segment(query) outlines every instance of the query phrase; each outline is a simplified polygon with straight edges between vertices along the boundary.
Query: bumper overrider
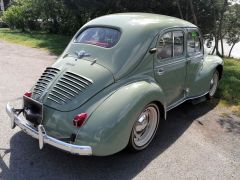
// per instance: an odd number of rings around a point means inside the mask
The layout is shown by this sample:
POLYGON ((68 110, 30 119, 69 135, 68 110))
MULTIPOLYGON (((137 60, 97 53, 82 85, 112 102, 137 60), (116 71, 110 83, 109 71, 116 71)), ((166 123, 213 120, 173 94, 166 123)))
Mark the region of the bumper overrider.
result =
POLYGON ((44 145, 44 143, 48 144, 57 148, 68 152, 73 154, 82 155, 92 155, 92 148, 89 146, 81 146, 68 143, 64 142, 52 137, 47 135, 43 125, 38 125, 37 129, 34 127, 24 119, 20 118, 18 114, 15 109, 8 104, 7 103, 6 110, 11 120, 11 126, 12 130, 16 125, 20 127, 25 133, 39 140, 39 148, 42 149, 44 145))

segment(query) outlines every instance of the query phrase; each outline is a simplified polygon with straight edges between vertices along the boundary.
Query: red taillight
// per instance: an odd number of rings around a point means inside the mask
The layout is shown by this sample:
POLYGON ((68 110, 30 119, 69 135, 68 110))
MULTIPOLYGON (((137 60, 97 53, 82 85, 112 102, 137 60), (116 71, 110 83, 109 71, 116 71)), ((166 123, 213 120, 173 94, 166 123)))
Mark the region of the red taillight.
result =
POLYGON ((78 115, 74 117, 73 124, 75 126, 78 128, 80 128, 82 126, 86 119, 88 115, 86 114, 88 113, 80 113, 82 114, 78 114, 78 115))
POLYGON ((26 92, 24 95, 24 96, 31 97, 32 96, 32 92, 26 92))

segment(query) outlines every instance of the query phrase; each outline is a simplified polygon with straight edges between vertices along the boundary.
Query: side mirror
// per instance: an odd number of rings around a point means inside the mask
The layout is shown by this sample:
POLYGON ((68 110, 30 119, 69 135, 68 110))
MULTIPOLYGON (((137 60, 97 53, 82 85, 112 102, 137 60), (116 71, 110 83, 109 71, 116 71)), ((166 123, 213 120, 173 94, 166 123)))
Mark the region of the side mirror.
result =
POLYGON ((157 48, 153 48, 149 50, 149 53, 152 54, 157 52, 157 48))

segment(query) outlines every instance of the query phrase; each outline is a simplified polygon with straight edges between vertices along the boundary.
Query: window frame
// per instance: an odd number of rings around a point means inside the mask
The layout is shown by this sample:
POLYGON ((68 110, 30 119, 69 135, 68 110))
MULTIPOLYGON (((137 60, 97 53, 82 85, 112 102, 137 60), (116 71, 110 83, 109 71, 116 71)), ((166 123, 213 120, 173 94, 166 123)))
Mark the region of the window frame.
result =
POLYGON ((180 28, 168 29, 167 29, 159 33, 156 43, 156 49, 158 48, 158 44, 161 38, 166 34, 170 32, 172 36, 172 56, 170 57, 165 58, 161 59, 160 60, 157 56, 157 52, 156 55, 156 59, 158 59, 160 61, 166 61, 170 60, 177 59, 181 58, 185 56, 186 48, 185 41, 186 43, 186 30, 184 28, 178 27, 180 28), (174 56, 174 35, 173 37, 174 32, 181 32, 183 36, 183 51, 182 55, 174 56))
POLYGON ((96 25, 91 25, 87 26, 81 29, 77 32, 73 38, 72 42, 75 44, 81 44, 88 45, 101 48, 106 49, 111 49, 118 45, 122 37, 122 32, 121 28, 114 26, 97 25, 96 25), (86 30, 91 28, 107 28, 119 31, 120 34, 118 35, 120 35, 118 40, 116 44, 113 46, 108 48, 106 47, 96 45, 92 44, 83 43, 79 42, 77 42, 77 38, 86 30))
POLYGON ((189 55, 189 57, 201 54, 204 54, 204 50, 203 37, 201 32, 199 28, 187 28, 186 37, 186 53, 188 57, 189 55), (188 50, 188 34, 192 32, 197 32, 199 34, 200 42, 200 47, 201 47, 200 51, 189 53, 188 50))
POLYGON ((173 40, 173 51, 172 50, 173 54, 173 57, 171 58, 176 58, 184 56, 185 48, 185 32, 184 31, 176 30, 177 31, 172 31, 172 34, 173 38, 172 36, 173 40), (175 33, 173 32, 181 32, 183 36, 183 45, 182 43, 183 47, 182 54, 177 56, 175 56, 174 45, 175 45, 174 42, 175 43, 173 34, 175 33))

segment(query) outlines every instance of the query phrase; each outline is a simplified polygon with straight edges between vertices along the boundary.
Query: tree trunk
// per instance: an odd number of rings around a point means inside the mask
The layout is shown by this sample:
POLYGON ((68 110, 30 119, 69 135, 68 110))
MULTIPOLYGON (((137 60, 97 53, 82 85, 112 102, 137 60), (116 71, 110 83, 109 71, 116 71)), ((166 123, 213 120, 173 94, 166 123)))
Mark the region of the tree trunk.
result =
POLYGON ((223 40, 223 36, 221 36, 221 49, 222 57, 224 57, 224 51, 223 40))
POLYGON ((184 19, 182 11, 180 5, 179 0, 176 1, 176 2, 178 9, 181 19, 184 19))
POLYGON ((224 53, 222 38, 222 28, 224 16, 224 12, 226 11, 227 3, 228 5, 228 0, 224 0, 224 2, 221 12, 220 16, 219 25, 217 36, 221 38, 222 51, 222 55, 221 56, 219 52, 217 52, 217 55, 223 57, 224 56, 223 51, 224 53))
POLYGON ((1 0, 0 4, 1 2, 1 10, 4 11, 5 11, 4 2, 5 1, 1 0))
POLYGON ((232 50, 236 43, 232 43, 234 44, 232 45, 230 51, 229 52, 229 56, 227 57, 231 57, 231 54, 232 50))
POLYGON ((215 50, 216 52, 217 53, 215 54, 220 55, 219 51, 218 44, 219 39, 217 26, 216 21, 217 23, 216 13, 216 9, 215 7, 216 5, 214 0, 211 0, 213 11, 214 26, 214 32, 213 32, 215 39, 215 45, 213 50, 211 54, 214 54, 215 50))
POLYGON ((188 1, 186 1, 186 9, 185 20, 188 20, 188 1))
POLYGON ((188 0, 192 14, 193 18, 194 24, 197 25, 197 20, 196 16, 193 5, 192 0, 188 0))
POLYGON ((224 56, 224 51, 223 40, 227 33, 225 32, 224 34, 220 34, 222 35, 221 38, 221 44, 222 52, 222 56, 224 56))
POLYGON ((215 45, 211 53, 211 55, 213 55, 216 49, 216 45, 215 45))

